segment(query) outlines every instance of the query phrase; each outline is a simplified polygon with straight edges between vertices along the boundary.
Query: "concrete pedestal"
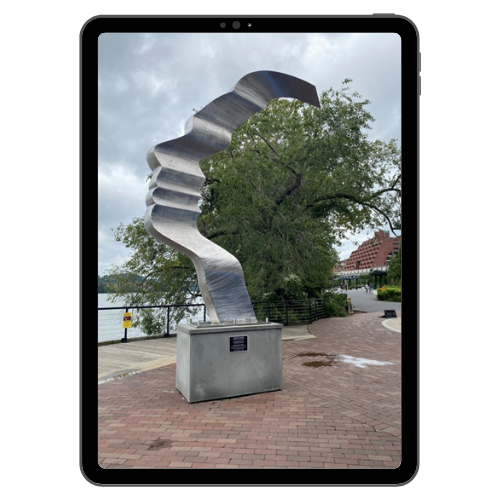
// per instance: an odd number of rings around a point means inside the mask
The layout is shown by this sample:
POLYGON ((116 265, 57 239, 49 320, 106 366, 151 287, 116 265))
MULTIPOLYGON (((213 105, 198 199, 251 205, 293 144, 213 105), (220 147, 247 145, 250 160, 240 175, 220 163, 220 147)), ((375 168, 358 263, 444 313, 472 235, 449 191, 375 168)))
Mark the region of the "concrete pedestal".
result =
POLYGON ((177 352, 176 387, 186 399, 190 403, 278 390, 282 390, 282 325, 275 323, 257 323, 253 324, 200 326, 180 323, 177 327, 177 352))

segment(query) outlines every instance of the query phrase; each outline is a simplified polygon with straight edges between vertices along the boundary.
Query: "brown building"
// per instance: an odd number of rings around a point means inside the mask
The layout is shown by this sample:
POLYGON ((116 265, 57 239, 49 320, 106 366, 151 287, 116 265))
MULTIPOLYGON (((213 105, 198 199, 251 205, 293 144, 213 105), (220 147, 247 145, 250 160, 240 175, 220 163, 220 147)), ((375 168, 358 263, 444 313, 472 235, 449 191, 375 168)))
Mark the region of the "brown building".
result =
POLYGON ((386 271, 387 265, 391 258, 397 254, 401 241, 401 236, 391 237, 388 231, 378 230, 372 238, 364 242, 354 251, 353 251, 348 259, 342 262, 341 269, 334 269, 334 272, 339 273, 343 276, 352 275, 354 276, 359 274, 368 273, 372 270, 386 271))

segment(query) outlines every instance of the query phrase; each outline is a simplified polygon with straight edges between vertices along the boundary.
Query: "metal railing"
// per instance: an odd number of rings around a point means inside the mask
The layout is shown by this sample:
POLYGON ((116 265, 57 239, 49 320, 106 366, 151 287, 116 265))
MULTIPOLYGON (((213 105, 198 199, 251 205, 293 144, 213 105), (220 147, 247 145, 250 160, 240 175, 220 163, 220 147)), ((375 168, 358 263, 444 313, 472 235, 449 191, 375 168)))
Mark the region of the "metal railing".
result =
MULTIPOLYGON (((325 299, 311 299, 307 300, 269 301, 251 302, 258 320, 281 323, 285 326, 296 324, 306 324, 326 317, 325 299)), ((206 323, 207 317, 205 304, 171 304, 169 305, 130 306, 98 307, 98 331, 109 331, 108 337, 115 337, 107 340, 116 340, 116 332, 122 318, 121 314, 112 314, 117 311, 131 312, 135 309, 166 309, 166 317, 164 337, 169 337, 174 326, 173 317, 181 308, 190 309, 190 319, 202 319, 206 323)), ((128 328, 120 328, 125 333, 120 342, 127 342, 128 328)))
MULTIPOLYGON (((166 323, 165 325, 166 331, 163 336, 166 337, 170 337, 172 325, 171 317, 173 316, 173 311, 184 308, 194 310, 198 310, 197 316, 203 317, 203 321, 206 321, 206 308, 204 304, 170 304, 168 305, 133 306, 130 306, 98 307, 98 311, 119 311, 130 312, 135 309, 166 309, 166 323)), ((98 330, 104 330, 106 326, 116 326, 121 319, 121 315, 107 315, 111 318, 106 318, 104 314, 98 312, 98 330)), ((122 328, 124 335, 120 342, 127 342, 128 330, 127 328, 122 328)))
POLYGON ((258 321, 267 319, 271 322, 281 323, 285 326, 296 324, 302 324, 311 323, 319 319, 326 317, 325 299, 311 299, 307 300, 268 301, 252 302, 258 321))

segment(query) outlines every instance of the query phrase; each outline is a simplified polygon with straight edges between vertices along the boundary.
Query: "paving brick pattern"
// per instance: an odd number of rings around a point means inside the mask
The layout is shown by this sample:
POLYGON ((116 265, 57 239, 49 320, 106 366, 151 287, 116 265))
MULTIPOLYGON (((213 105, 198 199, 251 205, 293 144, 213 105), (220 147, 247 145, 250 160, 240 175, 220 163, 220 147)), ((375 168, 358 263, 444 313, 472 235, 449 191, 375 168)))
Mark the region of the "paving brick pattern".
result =
POLYGON ((320 320, 308 327, 315 338, 283 342, 283 367, 284 389, 280 391, 192 404, 187 403, 175 387, 175 364, 169 365, 99 385, 98 422, 99 428, 98 463, 103 468, 396 468, 401 462, 400 334, 384 327, 381 312, 320 320), (342 361, 341 355, 388 362, 393 364, 358 366, 342 361))

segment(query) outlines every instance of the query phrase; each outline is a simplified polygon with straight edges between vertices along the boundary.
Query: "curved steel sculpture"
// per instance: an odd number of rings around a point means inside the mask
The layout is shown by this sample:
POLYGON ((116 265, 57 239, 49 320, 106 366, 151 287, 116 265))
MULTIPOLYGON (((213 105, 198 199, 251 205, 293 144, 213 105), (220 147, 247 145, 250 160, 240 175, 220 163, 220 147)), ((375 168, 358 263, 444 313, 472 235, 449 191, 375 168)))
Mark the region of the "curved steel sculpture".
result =
POLYGON ((146 229, 150 235, 190 257, 195 267, 201 292, 212 324, 256 322, 255 314, 247 291, 241 266, 234 256, 200 234, 197 228, 200 194, 205 178, 198 161, 226 148, 230 144, 233 131, 255 113, 265 108, 272 99, 282 97, 295 98, 319 107, 319 101, 315 86, 307 82, 289 75, 272 71, 257 71, 241 78, 232 90, 211 102, 187 121, 184 136, 154 146, 147 152, 147 161, 153 173, 146 199, 147 209, 145 217, 146 229))

